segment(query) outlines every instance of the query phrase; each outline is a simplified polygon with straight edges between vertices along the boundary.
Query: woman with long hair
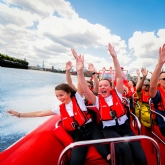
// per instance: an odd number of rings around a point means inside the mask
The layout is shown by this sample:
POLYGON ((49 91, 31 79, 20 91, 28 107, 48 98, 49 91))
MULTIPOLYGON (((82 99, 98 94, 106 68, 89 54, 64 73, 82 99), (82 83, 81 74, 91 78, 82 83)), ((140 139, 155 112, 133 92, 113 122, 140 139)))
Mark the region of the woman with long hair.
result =
MULTIPOLYGON (((51 110, 39 111, 24 113, 22 113, 12 110, 7 111, 12 115, 20 118, 25 117, 40 117, 52 115, 57 115, 58 113, 55 112, 59 112, 59 115, 60 114, 64 129, 70 133, 75 143, 76 141, 91 140, 102 139, 104 138, 98 126, 93 122, 89 112, 88 111, 85 105, 84 100, 82 97, 82 93, 80 92, 79 94, 79 89, 78 87, 77 92, 67 84, 63 83, 58 85, 55 88, 55 94, 57 98, 61 103, 57 108, 51 110)), ((72 148, 70 160, 70 165, 84 165, 85 160, 88 148, 88 146, 85 146, 81 147, 72 148)), ((108 145, 102 144, 104 145, 94 145, 94 146, 100 155, 108 162, 110 161, 110 157, 108 145)))

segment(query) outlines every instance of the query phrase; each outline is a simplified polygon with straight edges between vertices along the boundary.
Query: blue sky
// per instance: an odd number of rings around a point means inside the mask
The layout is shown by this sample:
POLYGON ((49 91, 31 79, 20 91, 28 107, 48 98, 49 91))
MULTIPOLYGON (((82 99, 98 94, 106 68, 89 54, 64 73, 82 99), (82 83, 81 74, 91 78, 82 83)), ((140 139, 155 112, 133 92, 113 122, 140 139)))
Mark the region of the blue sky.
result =
POLYGON ((78 13, 80 17, 87 19, 89 22, 94 24, 98 23, 111 29, 112 33, 117 34, 123 39, 127 41, 132 35, 135 31, 156 31, 161 28, 165 28, 165 17, 164 19, 165 13, 165 0, 70 0, 71 3, 74 8, 78 13))
POLYGON ((164 8, 165 4, 165 0, 66 0, 35 0, 34 2, 26 0, 0 0, 0 7, 1 11, 0 16, 0 47, 1 53, 10 55, 10 56, 22 59, 26 58, 31 66, 42 65, 44 60, 45 67, 50 68, 53 66, 57 69, 65 69, 65 63, 68 61, 72 61, 74 70, 75 66, 75 62, 70 50, 72 47, 76 50, 78 54, 83 54, 85 57, 85 63, 87 68, 88 63, 93 63, 98 71, 103 67, 108 68, 113 65, 111 58, 107 50, 107 45, 110 41, 114 46, 117 53, 120 64, 132 74, 135 74, 135 70, 145 66, 148 70, 153 71, 158 57, 158 50, 165 42, 165 12, 164 8))

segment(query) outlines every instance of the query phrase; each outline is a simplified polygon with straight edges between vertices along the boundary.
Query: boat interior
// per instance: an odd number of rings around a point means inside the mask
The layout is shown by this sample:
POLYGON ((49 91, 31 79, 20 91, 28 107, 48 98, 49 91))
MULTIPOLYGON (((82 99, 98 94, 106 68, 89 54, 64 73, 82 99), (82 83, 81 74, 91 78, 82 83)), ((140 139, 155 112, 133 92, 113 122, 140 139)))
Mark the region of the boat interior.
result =
MULTIPOLYGON (((156 119, 156 115, 160 115, 165 121, 165 117, 159 114, 154 110, 151 100, 149 101, 150 109, 151 127, 147 127, 142 124, 140 118, 140 107, 139 110, 139 114, 138 118, 134 113, 134 110, 131 110, 129 106, 129 99, 124 97, 123 98, 123 103, 127 112, 129 116, 130 127, 136 135, 131 137, 111 138, 105 139, 93 140, 74 142, 69 134, 64 129, 60 120, 60 116, 56 115, 52 117, 32 131, 19 140, 11 146, 0 153, 0 164, 5 165, 67 165, 69 161, 70 152, 73 147, 80 147, 84 145, 88 145, 89 147, 88 152, 86 158, 85 165, 106 165, 107 163, 98 153, 93 146, 93 144, 100 144, 102 143, 110 145, 111 159, 111 165, 115 165, 115 151, 114 147, 115 143, 126 141, 140 141, 147 157, 148 165, 165 165, 165 157, 163 156, 165 153, 165 137, 162 136, 159 130, 159 128, 155 121, 156 119)), ((101 124, 100 117, 97 109, 93 106, 88 106, 91 112, 93 120, 99 125, 101 124)), ((133 95, 134 105, 136 105, 136 95, 133 95)))

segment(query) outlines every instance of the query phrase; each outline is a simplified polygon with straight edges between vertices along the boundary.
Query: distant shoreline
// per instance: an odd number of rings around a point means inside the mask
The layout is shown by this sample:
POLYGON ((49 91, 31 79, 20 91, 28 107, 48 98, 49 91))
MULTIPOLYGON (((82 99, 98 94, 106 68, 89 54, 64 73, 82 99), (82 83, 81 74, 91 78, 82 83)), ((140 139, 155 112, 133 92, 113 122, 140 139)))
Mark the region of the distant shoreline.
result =
POLYGON ((0 66, 3 67, 11 68, 24 69, 28 69, 28 65, 24 65, 16 62, 13 62, 5 60, 0 59, 0 66))

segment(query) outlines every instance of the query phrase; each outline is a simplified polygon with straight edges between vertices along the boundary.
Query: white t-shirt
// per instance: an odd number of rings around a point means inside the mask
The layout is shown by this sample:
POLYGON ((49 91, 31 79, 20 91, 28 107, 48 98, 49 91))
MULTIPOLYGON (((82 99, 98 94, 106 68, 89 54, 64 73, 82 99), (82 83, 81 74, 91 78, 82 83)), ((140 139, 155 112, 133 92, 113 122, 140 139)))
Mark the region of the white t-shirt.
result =
MULTIPOLYGON (((87 111, 87 110, 86 106, 84 102, 84 98, 80 96, 81 95, 77 92, 76 91, 75 97, 79 106, 82 111, 87 111)), ((68 104, 65 104, 65 107, 69 115, 69 116, 73 116, 73 105, 71 100, 68 104)), ((60 116, 60 107, 59 107, 52 109, 53 112, 59 114, 60 116)), ((92 119, 90 119, 85 123, 88 123, 92 121, 92 119)))
MULTIPOLYGON (((102 121, 103 125, 103 129, 105 126, 112 126, 116 125, 116 123, 115 119, 112 120, 102 121)), ((118 118, 118 122, 120 126, 121 125, 125 123, 125 122, 128 118, 126 114, 118 118)), ((105 98, 104 98, 106 102, 109 106, 112 106, 113 104, 112 95, 109 96, 105 98)), ((96 106, 97 109, 99 109, 99 99, 97 95, 96 97, 96 102, 94 106, 96 106)), ((122 101, 122 94, 120 93, 115 89, 117 94, 122 101)))

